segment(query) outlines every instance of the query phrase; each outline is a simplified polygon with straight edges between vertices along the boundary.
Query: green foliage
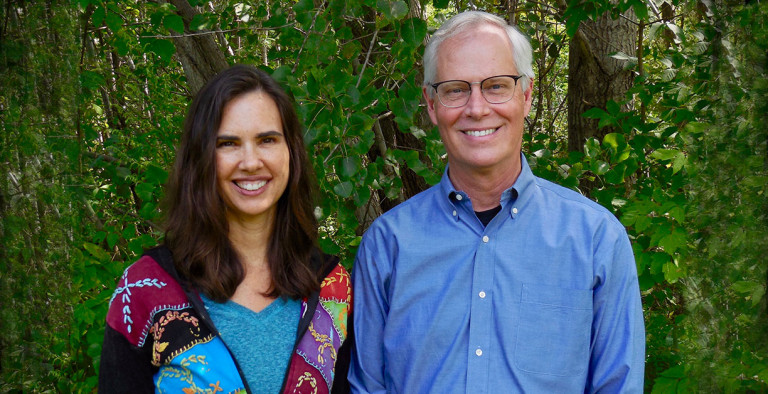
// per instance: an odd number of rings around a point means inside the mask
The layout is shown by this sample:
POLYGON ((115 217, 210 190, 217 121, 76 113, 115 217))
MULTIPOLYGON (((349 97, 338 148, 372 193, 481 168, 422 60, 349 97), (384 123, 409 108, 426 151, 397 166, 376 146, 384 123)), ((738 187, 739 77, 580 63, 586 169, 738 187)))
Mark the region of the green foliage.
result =
MULTIPOLYGON (((230 63, 256 64, 271 73, 295 99, 319 185, 320 246, 350 267, 363 230, 381 212, 440 179, 446 156, 437 132, 421 109, 421 56, 425 39, 444 17, 466 7, 453 1, 407 2, 401 0, 213 2, 190 1, 197 14, 185 21, 171 3, 82 0, 72 3, 23 4, 2 9, 0 110, 2 147, 0 160, 9 170, 1 181, 0 319, 0 392, 87 392, 95 389, 105 315, 116 278, 143 250, 162 240, 160 202, 190 95, 181 61, 186 50, 173 36, 211 37, 230 63)), ((526 2, 513 11, 520 29, 532 38, 537 79, 524 149, 536 174, 583 192, 612 211, 627 228, 634 248, 645 310, 647 337, 646 391, 652 392, 743 392, 767 390, 766 292, 767 162, 768 31, 764 26, 768 12, 765 5, 674 1, 675 17, 662 21, 651 3, 635 0, 571 0, 561 14, 553 4, 526 2), (564 103, 567 93, 568 43, 583 21, 608 13, 615 17, 631 8, 642 23, 643 55, 616 53, 612 57, 638 73, 625 99, 583 113, 612 133, 584 141, 584 152, 568 152, 564 103)), ((476 3, 490 11, 507 16, 510 11, 493 2, 476 3)))
MULTIPOLYGON (((567 153, 551 136, 537 132, 529 139, 537 173, 573 188, 584 187, 594 199, 613 211, 627 228, 633 242, 645 307, 647 339, 646 389, 655 392, 733 392, 766 391, 766 298, 766 220, 765 177, 767 165, 765 124, 765 96, 767 56, 765 36, 765 5, 739 6, 680 2, 674 5, 693 21, 683 30, 676 21, 656 21, 637 5, 593 1, 569 3, 565 30, 572 36, 581 20, 631 7, 650 26, 643 51, 648 55, 643 72, 628 93, 627 101, 589 110, 583 116, 599 120, 599 126, 621 131, 606 135, 603 141, 586 140, 584 154, 567 153), (628 103, 630 110, 620 110, 628 103)), ((630 67, 637 67, 637 59, 624 55, 630 67)))

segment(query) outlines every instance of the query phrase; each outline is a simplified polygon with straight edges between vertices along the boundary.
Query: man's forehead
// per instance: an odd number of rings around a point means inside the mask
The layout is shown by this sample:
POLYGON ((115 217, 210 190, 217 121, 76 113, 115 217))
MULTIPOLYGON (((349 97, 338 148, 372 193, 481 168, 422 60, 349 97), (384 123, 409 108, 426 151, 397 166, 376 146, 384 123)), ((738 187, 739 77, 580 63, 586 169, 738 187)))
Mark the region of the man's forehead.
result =
MULTIPOLYGON (((456 71, 458 67, 466 71, 468 67, 484 76, 483 70, 500 74, 515 74, 512 46, 506 31, 496 25, 485 23, 466 27, 462 31, 443 41, 438 49, 436 58, 438 79, 455 78, 455 75, 445 75, 449 70, 456 71), (504 70, 497 69, 502 66, 504 70)), ((490 74, 485 77, 495 74, 490 74)))

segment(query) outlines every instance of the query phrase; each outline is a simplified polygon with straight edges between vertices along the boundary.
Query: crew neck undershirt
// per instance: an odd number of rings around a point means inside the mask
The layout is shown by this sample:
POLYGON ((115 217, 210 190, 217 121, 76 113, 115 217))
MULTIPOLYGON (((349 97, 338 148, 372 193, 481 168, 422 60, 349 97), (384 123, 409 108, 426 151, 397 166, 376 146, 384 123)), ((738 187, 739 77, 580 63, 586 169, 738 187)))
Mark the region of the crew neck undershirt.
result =
POLYGON ((489 210, 481 211, 475 211, 476 215, 483 225, 483 226, 487 226, 488 224, 496 215, 501 209, 501 204, 489 210))

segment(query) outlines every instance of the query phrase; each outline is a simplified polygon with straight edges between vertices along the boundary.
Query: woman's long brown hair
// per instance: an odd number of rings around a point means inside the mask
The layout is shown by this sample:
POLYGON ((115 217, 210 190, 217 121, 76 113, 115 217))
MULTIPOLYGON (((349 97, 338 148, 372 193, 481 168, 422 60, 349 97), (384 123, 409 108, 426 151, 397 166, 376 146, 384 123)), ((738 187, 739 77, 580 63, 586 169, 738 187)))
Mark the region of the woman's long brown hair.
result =
POLYGON ((300 124, 291 100, 278 84, 266 73, 251 66, 238 65, 221 72, 200 90, 188 110, 174 168, 169 179, 165 204, 166 208, 165 242, 173 254, 175 266, 180 275, 212 299, 221 302, 230 298, 244 278, 244 270, 239 257, 228 237, 229 227, 226 217, 226 206, 218 192, 215 149, 216 139, 224 108, 234 98, 249 92, 258 91, 265 93, 275 101, 281 117, 283 129, 290 153, 290 177, 285 191, 278 201, 274 229, 269 242, 267 256, 272 278, 272 286, 267 296, 306 297, 319 288, 319 279, 310 266, 310 256, 317 239, 317 222, 314 216, 314 174, 303 141, 300 124))

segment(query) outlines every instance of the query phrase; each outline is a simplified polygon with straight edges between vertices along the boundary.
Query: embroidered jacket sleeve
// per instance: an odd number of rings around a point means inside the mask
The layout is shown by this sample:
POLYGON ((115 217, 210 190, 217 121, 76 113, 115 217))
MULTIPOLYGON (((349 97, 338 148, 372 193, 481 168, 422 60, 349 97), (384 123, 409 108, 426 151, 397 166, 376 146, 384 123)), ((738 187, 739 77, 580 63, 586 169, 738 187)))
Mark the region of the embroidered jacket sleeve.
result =
POLYGON ((302 303, 302 320, 300 324, 299 332, 303 332, 296 346, 287 374, 283 392, 290 393, 318 393, 346 392, 346 376, 348 355, 339 353, 349 351, 348 346, 342 347, 348 336, 347 320, 351 310, 352 295, 349 274, 342 266, 334 263, 322 282, 319 294, 302 303), (341 370, 342 375, 337 374, 341 370))
POLYGON ((154 391, 153 376, 158 369, 146 361, 151 357, 151 349, 147 346, 139 347, 132 344, 120 333, 108 325, 105 331, 100 367, 99 380, 99 393, 145 393, 154 391))
POLYGON ((211 389, 237 393, 245 388, 236 364, 220 337, 216 336, 209 327, 201 322, 200 315, 191 303, 178 281, 153 258, 145 255, 124 271, 110 301, 100 369, 99 393, 145 392, 159 389, 174 392, 211 389))

